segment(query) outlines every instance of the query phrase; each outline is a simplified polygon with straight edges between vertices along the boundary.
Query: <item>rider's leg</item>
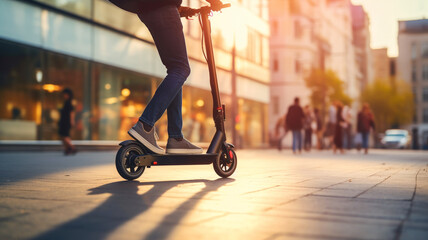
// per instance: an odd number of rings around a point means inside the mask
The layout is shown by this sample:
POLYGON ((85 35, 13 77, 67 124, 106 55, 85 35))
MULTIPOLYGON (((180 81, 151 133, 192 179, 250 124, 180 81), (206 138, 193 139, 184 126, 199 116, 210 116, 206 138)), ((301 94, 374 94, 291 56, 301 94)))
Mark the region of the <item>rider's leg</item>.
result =
MULTIPOLYGON (((178 11, 175 6, 166 6, 155 11, 138 15, 145 24, 151 33, 160 56, 162 62, 167 69, 167 75, 159 87, 144 111, 139 120, 153 127, 155 123, 162 115, 173 101, 181 90, 182 86, 190 73, 190 69, 182 26, 178 11)), ((169 110, 176 113, 181 110, 181 100, 175 101, 169 110), (177 108, 173 111, 172 107, 177 108)), ((172 126, 174 133, 181 132, 181 125, 176 124, 172 126)), ((182 119, 181 114, 173 116, 182 119)))
POLYGON ((154 129, 152 128, 156 122, 168 108, 168 132, 170 136, 167 147, 167 152, 174 153, 201 153, 202 149, 192 144, 183 138, 182 133, 182 116, 181 112, 182 104, 182 86, 186 80, 190 73, 190 69, 182 26, 178 10, 175 6, 166 6, 151 12, 140 14, 139 17, 145 24, 150 31, 160 56, 162 62, 167 69, 167 75, 156 91, 154 95, 141 116, 139 121, 129 132, 132 136, 141 142, 154 152, 158 153, 162 153, 163 149, 158 146, 154 137, 154 129))
POLYGON ((180 139, 184 137, 183 136, 181 129, 182 129, 182 89, 180 89, 180 90, 175 97, 168 107, 167 109, 168 127, 168 134, 170 138, 176 138, 180 139))

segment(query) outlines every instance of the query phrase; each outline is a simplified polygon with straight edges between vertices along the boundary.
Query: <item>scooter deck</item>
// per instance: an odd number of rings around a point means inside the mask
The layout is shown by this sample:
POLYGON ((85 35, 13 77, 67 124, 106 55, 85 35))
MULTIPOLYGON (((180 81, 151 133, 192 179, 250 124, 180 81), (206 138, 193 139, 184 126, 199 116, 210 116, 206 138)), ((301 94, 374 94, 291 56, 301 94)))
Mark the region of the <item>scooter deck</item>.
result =
POLYGON ((149 167, 153 166, 170 165, 199 165, 210 164, 214 162, 218 156, 218 154, 211 154, 208 153, 204 154, 156 154, 140 155, 135 158, 135 162, 137 166, 142 166, 149 167))

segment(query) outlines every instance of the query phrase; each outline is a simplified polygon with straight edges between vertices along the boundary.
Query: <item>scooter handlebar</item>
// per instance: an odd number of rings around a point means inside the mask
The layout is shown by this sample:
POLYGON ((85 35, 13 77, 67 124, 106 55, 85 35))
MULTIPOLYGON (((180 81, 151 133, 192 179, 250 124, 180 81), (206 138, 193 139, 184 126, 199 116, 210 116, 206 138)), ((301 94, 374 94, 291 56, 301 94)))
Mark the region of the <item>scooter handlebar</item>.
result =
POLYGON ((220 4, 213 4, 210 6, 202 7, 198 9, 195 9, 187 7, 180 7, 180 11, 179 9, 180 15, 181 17, 185 17, 188 18, 196 15, 202 12, 219 11, 220 11, 224 8, 232 7, 231 6, 231 4, 229 3, 224 4, 220 2, 220 4))

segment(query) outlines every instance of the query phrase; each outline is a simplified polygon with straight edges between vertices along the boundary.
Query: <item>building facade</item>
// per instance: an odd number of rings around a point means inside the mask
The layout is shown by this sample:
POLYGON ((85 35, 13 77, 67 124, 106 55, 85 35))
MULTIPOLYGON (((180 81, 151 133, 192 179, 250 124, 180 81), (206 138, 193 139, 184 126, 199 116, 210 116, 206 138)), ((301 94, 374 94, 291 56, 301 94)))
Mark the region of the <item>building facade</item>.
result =
POLYGON ((352 5, 351 8, 352 17, 353 33, 353 39, 355 55, 355 58, 357 66, 357 77, 360 84, 360 89, 362 90, 369 84, 373 81, 372 54, 370 44, 370 31, 369 27, 370 23, 368 15, 364 9, 361 5, 352 5))
POLYGON ((374 80, 380 80, 389 81, 391 69, 390 59, 388 55, 388 49, 386 48, 381 48, 377 49, 372 49, 373 63, 374 80))
POLYGON ((284 115, 295 97, 300 97, 302 105, 309 104, 310 92, 306 86, 304 80, 313 68, 333 70, 344 83, 345 92, 357 103, 361 89, 359 76, 360 72, 357 66, 353 34, 353 25, 350 0, 271 0, 269 2, 271 29, 271 68, 272 72, 271 93, 270 126, 272 132, 277 120, 284 115))
MULTIPOLYGON (((0 8, 0 140, 58 140, 57 127, 62 89, 71 88, 75 94, 76 125, 72 132, 72 138, 78 140, 122 140, 128 138, 127 131, 137 120, 166 73, 147 28, 141 23, 136 15, 124 11, 104 0, 1 0, 0 8)), ((221 96, 228 109, 235 109, 234 113, 227 111, 227 130, 230 140, 233 135, 239 146, 246 147, 259 147, 267 143, 267 112, 269 100, 269 33, 267 7, 263 0, 249 1, 232 0, 232 7, 212 17, 212 32, 221 96), (244 15, 246 20, 239 20, 244 15)), ((191 21, 182 19, 192 72, 183 89, 183 132, 186 138, 196 142, 209 142, 214 131, 214 125, 211 118, 212 106, 208 70, 201 47, 201 33, 198 20, 191 21)), ((166 114, 157 123, 161 140, 167 140, 166 114)), ((196 0, 184 0, 183 5, 199 7, 201 3, 196 0)))
POLYGON ((420 148, 428 149, 428 19, 419 19, 421 20, 403 21, 399 21, 398 45, 399 49, 399 54, 397 58, 397 73, 400 78, 408 82, 412 86, 415 104, 414 119, 412 128, 414 141, 414 145, 420 148))
POLYGON ((344 83, 344 87, 345 93, 353 99, 353 108, 356 111, 360 94, 360 85, 358 77, 359 73, 357 66, 353 36, 353 26, 351 9, 352 5, 350 0, 329 0, 325 1, 321 1, 321 7, 319 12, 322 22, 320 32, 320 36, 327 40, 327 41, 331 47, 331 51, 326 62, 326 68, 333 70, 344 83))
POLYGON ((309 104, 310 91, 306 87, 304 79, 311 70, 313 68, 317 67, 318 61, 318 45, 315 36, 315 20, 314 18, 317 5, 316 1, 295 1, 273 0, 269 1, 270 9, 271 33, 270 45, 271 49, 271 70, 272 74, 271 91, 270 126, 272 129, 275 125, 275 122, 286 113, 289 105, 292 104, 295 97, 300 97, 302 104, 309 104))

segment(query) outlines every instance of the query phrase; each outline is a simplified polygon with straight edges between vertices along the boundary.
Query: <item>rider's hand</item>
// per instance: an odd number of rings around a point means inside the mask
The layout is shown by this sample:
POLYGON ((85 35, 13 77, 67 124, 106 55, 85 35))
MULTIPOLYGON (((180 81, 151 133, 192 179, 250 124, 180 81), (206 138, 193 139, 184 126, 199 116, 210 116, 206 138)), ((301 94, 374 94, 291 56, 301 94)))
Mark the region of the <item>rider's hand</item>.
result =
POLYGON ((179 10, 180 16, 181 17, 185 17, 187 18, 192 16, 193 15, 192 13, 193 9, 188 7, 180 6, 178 10, 179 10))
POLYGON ((220 1, 222 0, 207 0, 205 1, 209 2, 212 9, 212 10, 216 11, 220 11, 223 5, 224 4, 220 1))

